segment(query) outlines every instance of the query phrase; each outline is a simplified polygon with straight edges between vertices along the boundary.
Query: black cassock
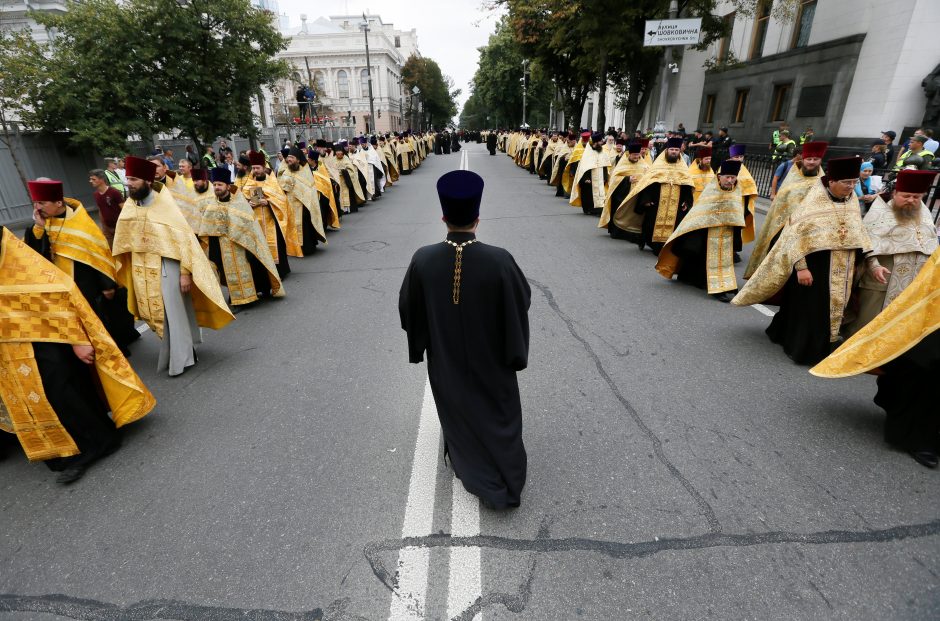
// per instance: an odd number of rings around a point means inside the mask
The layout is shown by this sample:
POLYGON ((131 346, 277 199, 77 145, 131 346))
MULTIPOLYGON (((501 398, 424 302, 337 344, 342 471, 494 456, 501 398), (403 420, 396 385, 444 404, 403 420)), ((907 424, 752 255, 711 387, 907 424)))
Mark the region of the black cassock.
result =
POLYGON ((782 346, 786 354, 798 364, 815 365, 828 356, 833 350, 836 344, 830 343, 830 295, 829 284, 831 251, 827 250, 810 253, 805 257, 807 265, 813 276, 813 283, 809 286, 799 285, 795 268, 783 288, 779 311, 774 316, 765 331, 771 341, 782 346))
POLYGON ((492 133, 488 135, 486 140, 487 148, 491 155, 495 155, 496 150, 497 146, 497 136, 492 133))
MULTIPOLYGON (((527 315, 531 294, 529 285, 510 253, 503 249, 479 243, 466 246, 463 252, 459 305, 452 302, 456 249, 446 242, 420 248, 413 257, 400 291, 399 310, 403 329, 407 332, 410 363, 420 363, 427 350, 429 378, 452 467, 466 489, 497 509, 518 506, 525 481, 527 461, 522 435, 521 405, 516 374, 527 367, 529 336, 527 315)), ((447 239, 458 244, 474 239, 470 233, 449 233, 447 239)))
POLYGON ((883 366, 884 375, 879 376, 877 380, 878 391, 873 401, 886 411, 885 438, 888 442, 908 451, 919 451, 940 452, 940 416, 937 409, 935 392, 936 378, 940 376, 940 331, 934 331, 915 346, 894 360, 883 366))

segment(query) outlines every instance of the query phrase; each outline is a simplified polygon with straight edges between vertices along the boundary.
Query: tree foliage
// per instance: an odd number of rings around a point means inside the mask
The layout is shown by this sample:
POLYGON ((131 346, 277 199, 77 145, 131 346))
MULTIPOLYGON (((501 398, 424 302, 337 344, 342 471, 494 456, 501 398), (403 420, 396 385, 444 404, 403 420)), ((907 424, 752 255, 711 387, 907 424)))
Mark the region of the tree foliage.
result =
POLYGON ((41 92, 46 85, 44 71, 45 49, 34 40, 29 30, 25 29, 20 31, 0 30, 0 139, 7 147, 18 175, 25 187, 27 182, 26 175, 18 156, 15 141, 16 129, 13 124, 17 122, 29 124, 35 110, 30 104, 36 93, 41 92))
MULTIPOLYGON (((479 63, 471 84, 472 95, 464 107, 461 117, 461 126, 473 129, 479 129, 485 127, 516 126, 522 123, 523 93, 522 83, 524 55, 521 46, 516 40, 506 18, 497 23, 495 33, 490 36, 486 46, 479 48, 479 63)), ((552 98, 552 84, 550 78, 538 63, 529 63, 529 71, 526 97, 527 111, 526 120, 531 126, 548 125, 548 111, 552 98)))
POLYGON ((407 60, 402 69, 402 82, 406 87, 406 94, 416 86, 420 91, 419 98, 423 103, 425 116, 429 125, 442 127, 450 123, 457 110, 455 101, 461 91, 453 88, 453 82, 451 78, 443 74, 439 66, 433 59, 412 55, 407 60))
POLYGON ((287 40, 274 28, 269 14, 251 6, 248 0, 86 0, 68 2, 68 11, 60 14, 34 12, 31 17, 54 33, 43 68, 46 87, 36 92, 32 102, 35 112, 29 119, 35 127, 48 131, 70 130, 72 144, 105 152, 122 152, 130 135, 148 139, 153 133, 177 130, 200 145, 221 136, 235 134, 254 135, 256 131, 251 99, 263 86, 289 74, 287 62, 272 59, 277 52, 286 48, 287 40))
MULTIPOLYGON (((648 102, 661 65, 665 47, 643 47, 643 34, 646 20, 668 18, 670 0, 488 0, 492 9, 506 9, 509 25, 524 54, 540 66, 554 79, 569 125, 578 123, 589 92, 599 88, 598 127, 604 128, 606 86, 613 86, 617 104, 626 111, 626 129, 635 128, 648 102)), ((679 0, 679 17, 701 17, 703 36, 697 48, 702 50, 719 38, 726 35, 729 27, 716 13, 723 0, 679 0)), ((785 21, 793 16, 799 0, 776 0, 771 13, 775 19, 785 21)), ((740 15, 753 15, 766 0, 727 0, 740 15)))

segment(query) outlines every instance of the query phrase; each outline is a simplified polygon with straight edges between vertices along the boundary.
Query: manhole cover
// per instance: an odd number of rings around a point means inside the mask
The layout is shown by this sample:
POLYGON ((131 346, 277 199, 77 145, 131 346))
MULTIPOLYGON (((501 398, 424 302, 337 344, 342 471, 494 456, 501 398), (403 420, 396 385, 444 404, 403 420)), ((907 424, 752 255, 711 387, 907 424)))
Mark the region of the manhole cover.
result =
POLYGON ((382 249, 388 246, 388 243, 380 241, 369 241, 365 242, 361 242, 351 246, 353 250, 366 253, 371 253, 382 249))

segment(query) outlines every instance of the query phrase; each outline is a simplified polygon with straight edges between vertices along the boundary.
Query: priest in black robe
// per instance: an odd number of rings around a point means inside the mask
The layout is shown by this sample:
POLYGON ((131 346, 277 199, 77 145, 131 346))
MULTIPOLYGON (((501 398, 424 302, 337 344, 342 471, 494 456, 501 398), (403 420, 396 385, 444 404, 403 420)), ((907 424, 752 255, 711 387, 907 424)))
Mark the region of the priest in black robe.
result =
POLYGON ((140 337, 134 325, 134 317, 127 309, 127 289, 118 286, 113 278, 116 269, 107 239, 78 200, 64 197, 62 181, 48 179, 27 182, 34 209, 34 226, 26 230, 24 237, 25 243, 72 278, 90 306, 124 354, 129 357, 129 345, 140 337))
POLYGON ((487 134, 486 141, 487 148, 491 156, 495 155, 497 146, 497 137, 495 132, 492 131, 487 134))
POLYGON ((842 341, 840 329, 849 298, 858 253, 870 251, 871 241, 861 221, 861 212, 854 188, 858 179, 861 159, 856 156, 829 160, 826 176, 812 187, 790 218, 770 252, 732 303, 736 305, 775 304, 781 306, 765 331, 771 341, 782 346, 785 353, 798 364, 815 365, 829 355, 842 341))
POLYGON ((445 453, 467 491, 480 497, 485 506, 499 510, 519 506, 526 475, 527 458, 523 442, 521 404, 516 374, 527 367, 529 339, 528 313, 531 289, 509 251, 478 242, 476 235, 484 180, 474 172, 457 170, 440 177, 437 187, 448 231, 446 241, 419 249, 412 259, 400 291, 399 310, 403 329, 407 332, 410 363, 422 362, 427 351, 429 378, 445 440, 445 453))

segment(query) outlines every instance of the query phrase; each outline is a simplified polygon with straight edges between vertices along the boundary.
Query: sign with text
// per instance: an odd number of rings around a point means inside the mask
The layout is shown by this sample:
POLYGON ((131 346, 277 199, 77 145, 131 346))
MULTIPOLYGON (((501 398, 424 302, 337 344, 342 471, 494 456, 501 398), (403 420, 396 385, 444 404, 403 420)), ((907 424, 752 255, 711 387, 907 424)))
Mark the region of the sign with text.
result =
POLYGON ((701 31, 701 17, 691 19, 647 20, 644 32, 644 46, 694 45, 699 42, 701 31))

